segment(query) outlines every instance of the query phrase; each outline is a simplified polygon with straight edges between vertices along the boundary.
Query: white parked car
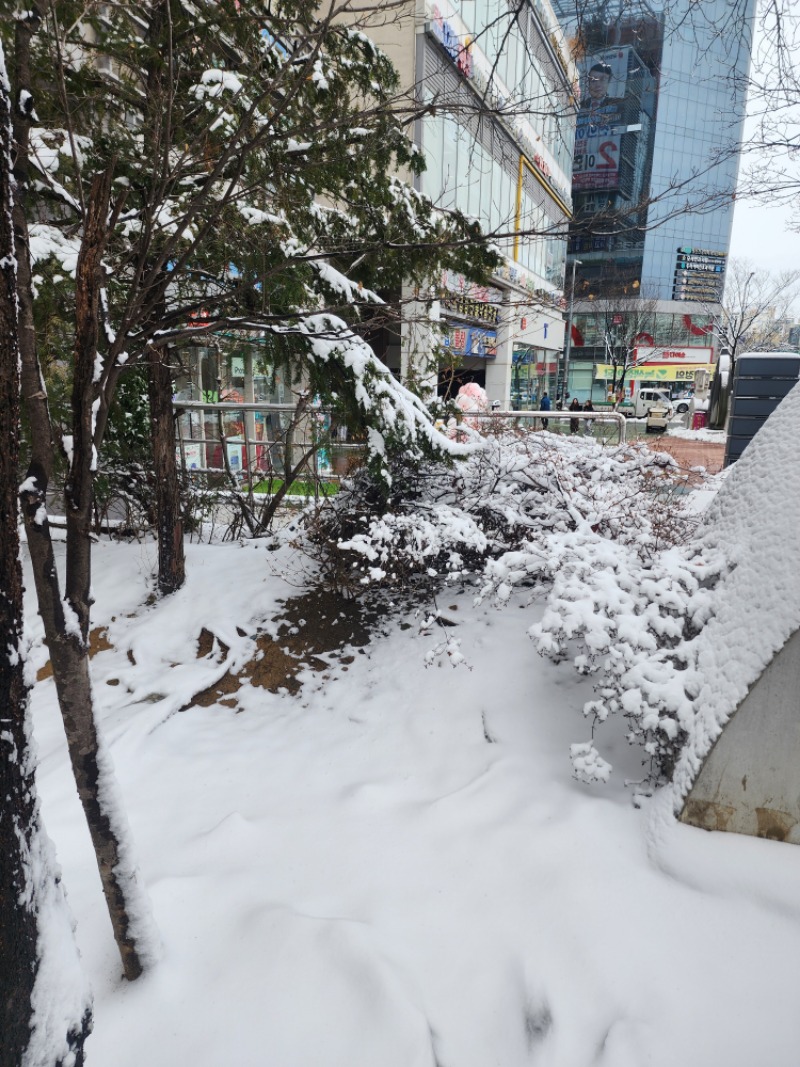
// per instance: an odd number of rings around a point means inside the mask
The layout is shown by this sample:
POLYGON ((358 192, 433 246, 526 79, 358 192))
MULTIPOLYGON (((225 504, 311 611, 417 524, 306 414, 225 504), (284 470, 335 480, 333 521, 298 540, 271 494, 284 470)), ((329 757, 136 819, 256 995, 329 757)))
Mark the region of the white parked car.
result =
MULTIPOLYGON (((672 402, 668 393, 664 391, 644 388, 640 390, 635 398, 622 400, 617 409, 625 416, 640 418, 647 416, 650 409, 656 405, 667 409, 670 420, 674 414, 672 402)), ((688 402, 686 409, 688 411, 688 402)))

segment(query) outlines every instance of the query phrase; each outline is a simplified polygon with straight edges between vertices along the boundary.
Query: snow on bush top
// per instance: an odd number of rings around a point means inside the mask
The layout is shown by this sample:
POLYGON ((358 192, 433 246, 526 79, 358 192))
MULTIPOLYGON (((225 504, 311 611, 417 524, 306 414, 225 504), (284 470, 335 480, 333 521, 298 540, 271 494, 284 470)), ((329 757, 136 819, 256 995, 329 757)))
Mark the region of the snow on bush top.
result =
POLYGON ((771 416, 732 469, 708 511, 701 535, 701 545, 724 556, 726 569, 714 591, 712 616, 695 639, 695 661, 700 688, 694 703, 694 718, 675 771, 676 804, 686 795, 704 759, 723 727, 771 660, 800 624, 800 391, 796 386, 771 416))

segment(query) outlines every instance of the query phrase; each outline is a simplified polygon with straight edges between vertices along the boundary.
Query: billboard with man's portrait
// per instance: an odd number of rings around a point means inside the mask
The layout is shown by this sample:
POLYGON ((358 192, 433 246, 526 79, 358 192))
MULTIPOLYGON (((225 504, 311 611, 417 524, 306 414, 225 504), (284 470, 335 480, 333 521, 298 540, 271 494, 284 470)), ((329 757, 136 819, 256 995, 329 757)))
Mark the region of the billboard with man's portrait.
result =
POLYGON ((619 164, 623 118, 623 105, 627 84, 627 73, 630 48, 604 49, 586 58, 583 64, 581 104, 577 122, 573 170, 573 191, 608 190, 618 189, 619 184, 619 164))

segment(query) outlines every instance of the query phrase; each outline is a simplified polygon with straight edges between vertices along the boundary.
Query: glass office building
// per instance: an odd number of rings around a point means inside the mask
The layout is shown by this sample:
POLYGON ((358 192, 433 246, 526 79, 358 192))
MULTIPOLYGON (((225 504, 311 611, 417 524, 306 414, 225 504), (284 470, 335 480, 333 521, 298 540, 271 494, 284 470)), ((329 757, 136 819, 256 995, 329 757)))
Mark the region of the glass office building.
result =
POLYGON ((709 366, 717 358, 712 316, 722 294, 732 223, 756 0, 591 0, 580 5, 581 18, 577 21, 575 0, 555 0, 555 6, 580 61, 581 95, 573 170, 573 216, 568 261, 577 260, 573 367, 581 382, 579 393, 591 387, 597 400, 603 395, 622 346, 632 349, 637 378, 670 381, 675 387, 692 376, 692 367, 709 366))

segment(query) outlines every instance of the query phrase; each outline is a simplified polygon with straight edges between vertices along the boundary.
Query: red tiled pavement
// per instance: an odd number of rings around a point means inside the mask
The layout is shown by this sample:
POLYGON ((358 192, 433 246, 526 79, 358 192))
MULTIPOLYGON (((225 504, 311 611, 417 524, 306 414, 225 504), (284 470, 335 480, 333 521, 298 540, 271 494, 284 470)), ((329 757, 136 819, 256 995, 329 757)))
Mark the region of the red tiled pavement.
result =
POLYGON ((655 437, 651 437, 643 439, 648 446, 654 450, 669 453, 683 467, 693 467, 702 466, 706 468, 709 473, 718 473, 723 466, 725 448, 724 441, 717 443, 704 440, 674 437, 665 434, 655 437))

